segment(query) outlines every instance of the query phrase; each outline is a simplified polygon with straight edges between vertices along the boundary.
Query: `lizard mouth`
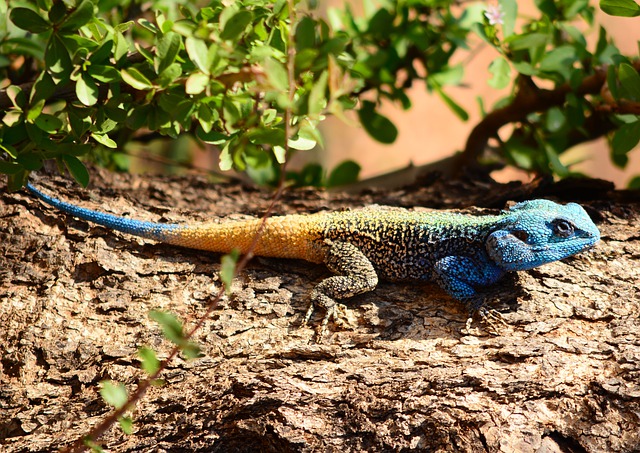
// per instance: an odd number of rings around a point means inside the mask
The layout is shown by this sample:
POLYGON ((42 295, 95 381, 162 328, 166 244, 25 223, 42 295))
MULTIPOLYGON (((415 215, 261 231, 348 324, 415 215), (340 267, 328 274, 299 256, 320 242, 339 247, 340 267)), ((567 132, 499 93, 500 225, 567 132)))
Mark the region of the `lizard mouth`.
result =
MULTIPOLYGON (((591 237, 586 238, 584 237, 571 241, 573 246, 574 251, 570 253, 571 255, 579 252, 588 251, 592 250, 596 245, 598 241, 591 237)), ((536 246, 531 246, 530 249, 534 252, 543 252, 553 250, 560 250, 564 248, 568 245, 568 241, 563 243, 558 243, 536 246)))

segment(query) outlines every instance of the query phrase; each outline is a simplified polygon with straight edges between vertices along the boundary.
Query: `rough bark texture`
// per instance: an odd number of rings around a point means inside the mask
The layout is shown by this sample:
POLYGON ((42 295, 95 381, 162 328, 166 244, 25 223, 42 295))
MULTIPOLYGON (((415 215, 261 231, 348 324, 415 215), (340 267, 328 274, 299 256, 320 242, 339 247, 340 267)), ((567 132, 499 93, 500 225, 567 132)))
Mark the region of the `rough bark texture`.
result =
MULTIPOLYGON (((313 343, 313 329, 300 326, 312 286, 329 273, 324 267, 299 261, 256 258, 236 280, 233 295, 223 300, 197 337, 205 356, 195 360, 176 360, 165 374, 166 386, 153 388, 134 410, 134 434, 128 435, 113 427, 102 440, 109 451, 325 451, 348 452, 371 451, 640 451, 640 228, 638 195, 612 192, 603 184, 523 186, 436 182, 426 189, 371 192, 359 197, 310 191, 289 191, 275 214, 335 209, 373 203, 403 206, 453 207, 473 204, 496 207, 506 199, 561 195, 559 201, 581 200, 598 223, 604 238, 594 251, 507 278, 492 290, 508 324, 497 337, 479 328, 463 334, 466 315, 462 307, 434 285, 405 285, 382 282, 375 292, 351 299, 340 325, 332 326, 324 344, 313 343)), ((151 309, 169 310, 190 324, 202 314, 219 286, 219 256, 140 240, 65 216, 24 194, 2 194, 0 201, 0 450, 8 452, 49 451, 71 443, 110 413, 97 391, 102 379, 121 381, 131 388, 142 375, 135 353, 142 344, 154 347, 162 357, 170 347, 148 314, 151 309)), ((147 220, 189 221, 241 215, 260 215, 268 204, 270 194, 236 186, 211 186, 199 178, 167 179, 109 175, 97 171, 90 192, 42 179, 39 185, 81 205, 147 220)))

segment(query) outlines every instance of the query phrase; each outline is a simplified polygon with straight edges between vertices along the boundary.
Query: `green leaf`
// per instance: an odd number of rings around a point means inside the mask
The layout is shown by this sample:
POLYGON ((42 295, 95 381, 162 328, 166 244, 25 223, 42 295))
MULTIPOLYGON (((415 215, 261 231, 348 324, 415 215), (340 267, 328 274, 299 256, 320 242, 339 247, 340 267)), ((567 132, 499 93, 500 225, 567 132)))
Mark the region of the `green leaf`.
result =
POLYGON ((161 87, 166 88, 178 78, 182 73, 182 69, 180 63, 174 63, 169 65, 165 70, 161 72, 156 81, 161 87))
POLYGON ((612 95, 615 100, 618 100, 620 96, 619 97, 617 78, 617 73, 616 68, 613 64, 607 67, 607 74, 606 78, 607 82, 607 86, 612 95))
POLYGON ((200 348, 196 343, 192 342, 184 342, 180 347, 182 352, 187 359, 193 359, 198 358, 202 356, 200 348))
POLYGON ((75 180, 84 187, 88 187, 87 186, 89 182, 90 176, 88 171, 82 162, 76 157, 72 155, 66 154, 61 157, 66 167, 75 180))
POLYGON ((640 120, 631 123, 627 123, 621 126, 614 134, 611 143, 612 160, 617 163, 626 162, 626 154, 637 146, 640 140, 640 120))
POLYGON ((317 58, 319 54, 318 49, 312 48, 307 48, 297 52, 294 60, 296 69, 299 71, 303 70, 308 69, 313 65, 317 58))
POLYGON ((225 287, 226 294, 231 294, 231 288, 233 279, 235 275, 236 265, 240 254, 239 249, 235 248, 228 254, 224 255, 221 259, 220 279, 225 287))
MULTIPOLYGON (((283 165, 287 160, 287 152, 285 148, 277 145, 272 147, 272 151, 275 158, 278 163, 279 164, 283 165)), ((291 141, 288 142, 291 143, 291 141)))
POLYGON ((27 121, 32 123, 41 113, 43 108, 44 108, 45 102, 44 100, 41 100, 31 106, 27 112, 26 119, 27 121))
POLYGON ((16 126, 22 122, 23 120, 22 112, 17 110, 10 110, 4 114, 2 121, 6 126, 12 127, 16 126))
POLYGON ((47 45, 45 53, 45 64, 54 81, 57 82, 68 79, 72 70, 72 62, 67 49, 64 43, 57 34, 52 34, 47 45))
POLYGON ((438 94, 454 113, 463 121, 467 121, 470 115, 458 104, 454 100, 444 93, 440 87, 436 87, 436 91, 438 94))
POLYGON ((557 132, 564 126, 566 122, 566 118, 565 114, 562 109, 556 107, 552 107, 547 111, 546 120, 546 128, 551 132, 557 132))
POLYGON ((295 40, 296 50, 299 52, 304 49, 314 49, 316 45, 316 38, 315 31, 316 21, 308 16, 303 16, 296 25, 295 30, 295 40))
POLYGON ((434 83, 440 86, 454 85, 459 85, 464 75, 464 70, 463 65, 459 64, 457 65, 443 68, 440 72, 436 72, 428 77, 428 81, 433 84, 434 83))
POLYGON ((487 82, 490 86, 496 89, 502 89, 509 85, 511 78, 511 69, 509 64, 505 57, 499 56, 490 63, 489 68, 489 72, 492 74, 492 78, 487 82))
POLYGON ((551 19, 555 19, 558 18, 558 6, 554 0, 535 0, 535 3, 539 10, 551 19))
POLYGON ((183 344, 186 340, 184 336, 182 324, 174 315, 168 312, 154 310, 149 313, 149 317, 160 325, 164 335, 168 340, 177 345, 183 344))
POLYGON ((206 73, 199 72, 195 72, 190 75, 187 79, 185 85, 185 89, 186 93, 191 95, 195 95, 199 94, 204 91, 208 84, 209 84, 210 78, 206 73))
POLYGON ((10 13, 10 19, 17 27, 35 34, 44 32, 50 29, 51 24, 49 23, 34 11, 27 8, 17 7, 19 8, 13 8, 10 13))
POLYGON ((71 108, 67 111, 67 115, 68 121, 71 127, 71 133, 77 137, 80 137, 91 127, 92 123, 92 119, 86 115, 86 112, 80 109, 71 108))
POLYGON ((634 67, 626 63, 621 63, 618 69, 618 77, 623 88, 628 95, 634 100, 640 101, 640 74, 636 71, 634 67))
POLYGON ((155 351, 147 347, 142 346, 138 351, 138 355, 140 359, 142 369, 150 376, 156 374, 160 367, 160 362, 157 357, 155 351))
POLYGON ((106 453, 104 448, 97 442, 92 440, 89 438, 84 438, 83 441, 84 446, 85 446, 90 449, 92 453, 106 453))
POLYGON ((284 129, 276 127, 261 127, 259 128, 254 128, 247 132, 247 137, 251 142, 255 144, 259 144, 278 145, 283 146, 285 141, 285 136, 284 129))
MULTIPOLYGON (((3 174, 10 175, 14 175, 21 171, 23 168, 22 166, 15 162, 11 162, 1 161, 0 159, 0 173, 3 174)), ((0 146, 0 150, 1 149, 5 150, 5 146, 4 148, 1 144, 0 146)))
POLYGON ((133 67, 131 67, 126 69, 122 69, 120 72, 123 80, 129 85, 136 89, 141 90, 148 90, 153 88, 152 84, 147 77, 143 75, 140 71, 133 67))
POLYGON ((100 82, 105 83, 110 83, 117 82, 121 80, 120 74, 117 69, 111 66, 99 65, 93 65, 93 64, 88 67, 87 73, 94 79, 100 82))
POLYGON ((516 0, 498 0, 504 15, 502 27, 502 33, 504 38, 507 38, 513 34, 518 11, 518 5, 516 0))
POLYGON ((640 15, 640 6, 633 0, 600 0, 599 6, 601 10, 607 14, 614 16, 629 17, 635 17, 640 15))
POLYGON ((51 7, 48 13, 48 17, 50 21, 56 24, 60 23, 65 16, 67 12, 66 7, 64 2, 55 2, 51 7))
POLYGON ((546 53, 540 62, 539 69, 545 72, 553 72, 562 75, 564 81, 569 80, 571 71, 573 64, 578 58, 575 47, 568 45, 562 45, 546 53))
POLYGON ((115 46, 113 54, 117 64, 125 60, 129 50, 129 43, 121 32, 116 32, 114 35, 114 40, 115 46))
POLYGON ((118 423, 122 430, 125 434, 129 435, 133 433, 133 420, 132 418, 127 416, 128 417, 119 417, 118 419, 118 423))
POLYGON ((363 101, 362 106, 358 112, 359 119, 365 129, 370 136, 381 143, 388 144, 392 143, 397 139, 398 131, 394 124, 386 117, 376 112, 374 103, 370 101, 363 101))
POLYGON ((71 31, 69 30, 77 31, 81 27, 88 23, 93 18, 94 12, 94 3, 90 0, 83 0, 70 15, 69 15, 60 28, 63 31, 71 31))
POLYGON ((25 94, 19 86, 15 85, 9 85, 5 90, 6 94, 9 98, 14 106, 19 109, 23 109, 25 107, 27 99, 25 94))
MULTIPOLYGON (((45 46, 40 40, 37 40, 32 37, 28 38, 22 38, 18 37, 14 38, 9 38, 5 37, 3 42, 5 50, 5 53, 10 52, 20 55, 31 56, 38 60, 42 60, 44 58, 45 46)), ((2 57, 6 59, 6 55, 2 57)))
POLYGON ((636 190, 640 189, 640 175, 638 176, 636 176, 631 179, 627 186, 629 190, 636 190))
POLYGON ((90 76, 86 74, 82 74, 82 75, 76 82, 76 94, 78 98, 84 105, 88 106, 92 106, 96 104, 98 100, 99 91, 97 85, 90 76))
POLYGON ((160 30, 156 27, 156 25, 143 18, 139 18, 137 23, 147 30, 154 34, 158 34, 160 30))
POLYGON ((34 123, 42 130, 51 134, 55 133, 62 127, 63 123, 58 117, 48 114, 40 114, 36 119, 35 117, 34 123))
POLYGON ((209 50, 206 44, 203 40, 192 37, 187 37, 185 41, 185 47, 189 57, 196 65, 200 70, 206 74, 210 74, 211 61, 209 58, 209 50))
POLYGON ((118 144, 107 135, 106 134, 102 134, 92 133, 91 136, 99 143, 109 148, 116 149, 118 144))
POLYGON ((233 169, 233 157, 231 153, 231 140, 226 142, 220 154, 219 159, 219 167, 221 171, 227 171, 233 169))
POLYGON ((17 156, 16 161, 21 165, 27 170, 32 171, 36 171, 42 168, 42 156, 39 154, 31 152, 23 152, 17 156))
POLYGON ((218 145, 223 143, 228 140, 229 140, 229 136, 224 134, 217 131, 211 130, 207 132, 200 128, 198 128, 196 132, 196 136, 205 143, 209 143, 218 145))
MULTIPOLYGON (((47 145, 49 142, 49 137, 44 134, 42 130, 33 124, 26 122, 25 127, 27 134, 29 138, 37 147, 43 147, 46 141, 47 145)), ((33 170, 31 167, 27 169, 33 170)))
POLYGON ((312 186, 319 187, 323 186, 323 168, 318 164, 307 164, 301 171, 297 173, 293 172, 287 172, 287 178, 295 180, 295 186, 300 187, 312 186))
POLYGON ((528 49, 541 46, 545 46, 548 41, 550 37, 547 33, 529 33, 528 34, 518 35, 514 35, 512 39, 507 40, 508 43, 511 50, 521 50, 528 49))
POLYGON ((272 86, 278 90, 283 91, 288 91, 288 76, 287 71, 284 65, 278 61, 272 58, 270 58, 265 61, 265 68, 267 75, 267 77, 272 86))
POLYGON ((118 409, 122 408, 127 403, 128 399, 128 393, 123 383, 116 383, 106 380, 100 382, 101 386, 100 393, 103 399, 110 405, 118 409))
POLYGON ((43 71, 37 79, 32 89, 30 96, 30 102, 33 103, 48 99, 54 94, 55 90, 55 84, 52 78, 47 72, 43 71))
MULTIPOLYGON (((471 24, 470 30, 477 34, 480 38, 489 44, 496 47, 496 43, 494 41, 487 33, 486 27, 481 23, 476 22, 471 24)), ((490 28, 493 29, 493 27, 490 28)))
POLYGON ((96 50, 92 51, 91 56, 88 58, 92 65, 98 65, 108 63, 110 63, 110 59, 113 53, 114 43, 114 39, 108 39, 101 44, 96 50))
POLYGON ((542 144, 548 160, 549 166, 553 173, 561 177, 565 177, 569 174, 569 170, 561 161, 559 157, 558 153, 549 142, 542 144))
POLYGON ((182 41, 180 36, 176 33, 170 31, 163 36, 160 40, 157 47, 157 54, 154 60, 154 67, 157 74, 161 73, 172 64, 173 64, 179 52, 182 41))
MULTIPOLYGON (((317 141, 313 139, 298 136, 294 139, 289 139, 288 144, 289 148, 297 150, 304 150, 302 151, 310 150, 316 147, 317 141)), ((279 162, 282 163, 284 162, 279 162)))
POLYGON ((227 20, 221 33, 220 32, 220 37, 225 40, 234 40, 243 33, 247 26, 251 23, 253 16, 251 12, 246 10, 239 11, 227 20))
POLYGON ((333 187, 345 185, 357 182, 361 167, 360 165, 355 162, 350 160, 346 160, 333 169, 328 178, 327 187, 333 187))

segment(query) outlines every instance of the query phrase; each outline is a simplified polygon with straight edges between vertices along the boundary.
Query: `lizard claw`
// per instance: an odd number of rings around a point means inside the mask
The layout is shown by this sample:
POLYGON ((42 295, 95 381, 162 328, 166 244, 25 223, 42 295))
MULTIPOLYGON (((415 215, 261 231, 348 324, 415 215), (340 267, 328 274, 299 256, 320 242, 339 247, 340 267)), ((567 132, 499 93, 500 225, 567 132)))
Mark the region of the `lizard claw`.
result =
MULTIPOLYGON (((338 304, 334 304, 328 307, 325 307, 326 311, 321 323, 319 327, 316 331, 316 342, 321 344, 326 332, 329 321, 336 319, 337 314, 337 310, 338 304)), ((312 302, 309 308, 306 313, 305 317, 303 321, 303 326, 310 326, 310 320, 315 310, 315 306, 312 302)))
POLYGON ((470 332, 474 316, 476 314, 480 317, 480 321, 487 327, 487 331, 494 335, 498 336, 500 332, 497 324, 501 324, 503 327, 508 325, 501 313, 494 309, 488 309, 484 307, 480 307, 467 318, 464 331, 466 332, 470 332))

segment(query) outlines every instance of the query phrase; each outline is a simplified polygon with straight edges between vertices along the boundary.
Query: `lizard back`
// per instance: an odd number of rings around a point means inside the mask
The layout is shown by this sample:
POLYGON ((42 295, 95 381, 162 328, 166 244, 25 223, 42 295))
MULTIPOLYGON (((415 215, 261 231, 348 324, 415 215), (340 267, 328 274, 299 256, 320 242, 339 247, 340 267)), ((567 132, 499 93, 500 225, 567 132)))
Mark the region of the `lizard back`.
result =
POLYGON ((327 214, 323 223, 323 237, 332 241, 341 241, 348 242, 358 247, 372 263, 378 272, 379 276, 386 280, 431 280, 433 264, 440 258, 452 254, 472 255, 484 252, 484 241, 499 216, 478 216, 444 212, 432 212, 412 211, 400 208, 386 208, 373 207, 327 214))

